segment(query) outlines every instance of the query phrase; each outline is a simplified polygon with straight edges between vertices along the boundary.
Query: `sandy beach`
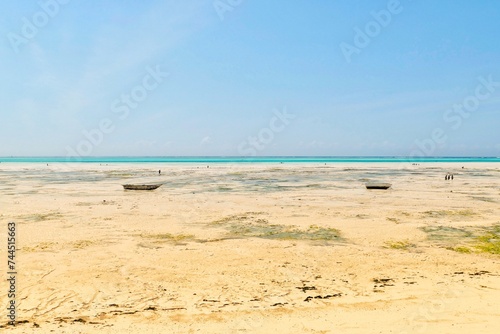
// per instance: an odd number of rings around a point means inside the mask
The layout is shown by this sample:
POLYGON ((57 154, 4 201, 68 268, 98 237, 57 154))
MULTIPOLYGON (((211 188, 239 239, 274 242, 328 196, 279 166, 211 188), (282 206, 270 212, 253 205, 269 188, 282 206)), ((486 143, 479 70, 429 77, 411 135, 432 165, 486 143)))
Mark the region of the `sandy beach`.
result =
MULTIPOLYGON (((494 163, 456 164, 451 163, 395 164, 217 164, 213 165, 157 164, 38 164, 2 163, 0 169, 1 258, 6 260, 7 221, 17 223, 17 319, 20 323, 14 328, 7 325, 6 310, 0 322, 3 331, 15 333, 410 333, 498 333, 500 329, 500 257, 498 253, 500 228, 500 166, 494 163), (163 186, 153 191, 124 191, 121 183, 162 182, 163 186), (370 181, 391 182, 389 190, 367 190, 363 184, 370 181), (454 180, 445 180, 446 173, 454 173, 454 180)), ((7 306, 7 284, 4 280, 0 294, 0 303, 7 306)))

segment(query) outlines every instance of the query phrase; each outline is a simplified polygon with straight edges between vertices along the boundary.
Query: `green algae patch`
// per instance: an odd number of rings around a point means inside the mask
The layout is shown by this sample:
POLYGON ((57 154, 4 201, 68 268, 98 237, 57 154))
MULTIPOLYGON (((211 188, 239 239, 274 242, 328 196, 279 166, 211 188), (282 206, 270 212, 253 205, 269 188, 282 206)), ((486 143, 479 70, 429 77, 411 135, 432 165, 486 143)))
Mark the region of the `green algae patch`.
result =
POLYGON ((134 174, 121 171, 107 171, 109 172, 104 172, 105 177, 110 178, 131 178, 135 175, 134 174))
POLYGON ((487 254, 500 255, 500 224, 480 227, 465 227, 459 228, 444 226, 424 227, 420 229, 428 234, 428 241, 437 245, 456 252, 466 254, 487 254))
POLYGON ((260 213, 245 213, 243 214, 230 216, 210 223, 209 226, 222 228, 226 230, 225 238, 246 238, 251 237, 278 240, 301 240, 338 241, 342 240, 340 231, 337 229, 312 225, 305 229, 292 225, 271 224, 267 219, 259 218, 260 213))
POLYGON ((389 241, 385 242, 385 248, 387 248, 399 250, 408 250, 408 249, 416 247, 416 245, 407 240, 402 240, 404 241, 389 241))
POLYGON ((442 218, 448 218, 455 219, 468 218, 472 217, 479 216, 477 213, 472 210, 468 209, 464 209, 460 210, 434 210, 422 212, 423 217, 442 218))
POLYGON ((472 231, 462 228, 458 228, 446 226, 427 226, 420 229, 427 234, 427 238, 432 241, 438 241, 451 242, 455 241, 459 239, 469 239, 473 237, 472 231))
POLYGON ((494 254, 499 255, 500 255, 500 233, 489 232, 484 235, 477 237, 477 242, 474 246, 477 252, 494 254))
POLYGON ((447 249, 460 253, 468 254, 472 253, 472 250, 468 247, 462 246, 458 246, 456 247, 448 247, 447 249))

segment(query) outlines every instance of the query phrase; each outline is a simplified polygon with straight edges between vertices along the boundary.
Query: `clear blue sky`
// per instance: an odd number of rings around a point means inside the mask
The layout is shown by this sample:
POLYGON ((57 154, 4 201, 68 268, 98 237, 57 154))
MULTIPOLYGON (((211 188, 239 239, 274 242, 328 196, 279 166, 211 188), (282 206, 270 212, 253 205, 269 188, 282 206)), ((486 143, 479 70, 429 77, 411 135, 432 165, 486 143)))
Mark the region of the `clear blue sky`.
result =
POLYGON ((63 156, 75 152, 82 155, 390 155, 481 156, 500 156, 500 2, 493 0, 472 1, 464 0, 369 0, 307 1, 264 0, 104 1, 60 0, 20 1, 8 0, 0 3, 0 60, 0 156, 37 155, 63 156), (284 120, 276 118, 276 110, 294 116, 284 120), (154 77, 148 73, 158 69, 169 74, 154 77), (382 13, 377 21, 373 12, 382 13))

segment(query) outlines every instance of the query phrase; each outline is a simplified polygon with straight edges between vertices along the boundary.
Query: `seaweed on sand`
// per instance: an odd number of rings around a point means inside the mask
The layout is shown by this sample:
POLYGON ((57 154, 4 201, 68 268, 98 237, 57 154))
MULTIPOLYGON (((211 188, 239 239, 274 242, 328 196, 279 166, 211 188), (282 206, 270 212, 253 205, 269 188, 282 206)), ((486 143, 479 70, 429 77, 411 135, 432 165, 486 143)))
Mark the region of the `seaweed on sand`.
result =
POLYGON ((402 241, 389 241, 385 242, 386 248, 396 249, 401 250, 408 250, 409 248, 413 248, 417 246, 408 240, 404 240, 402 241))
POLYGON ((437 243, 450 250, 461 253, 487 253, 489 254, 500 255, 500 224, 480 227, 467 227, 459 228, 443 226, 427 227, 420 228, 428 234, 428 240, 437 243))
POLYGON ((272 224, 266 219, 255 217, 255 214, 247 213, 246 214, 230 216, 210 223, 210 226, 222 227, 227 231, 226 238, 235 238, 250 237, 279 240, 310 240, 337 241, 341 241, 340 231, 333 228, 311 225, 305 230, 293 225, 288 225, 272 224))

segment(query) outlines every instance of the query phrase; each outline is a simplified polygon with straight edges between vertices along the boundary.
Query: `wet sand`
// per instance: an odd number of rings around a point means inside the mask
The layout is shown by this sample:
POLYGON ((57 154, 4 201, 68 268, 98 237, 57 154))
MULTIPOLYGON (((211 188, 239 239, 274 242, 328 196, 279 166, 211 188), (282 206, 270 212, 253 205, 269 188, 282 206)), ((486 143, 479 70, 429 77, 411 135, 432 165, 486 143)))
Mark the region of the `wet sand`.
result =
MULTIPOLYGON (((51 165, 10 163, 0 166, 0 202, 2 221, 0 240, 6 240, 6 222, 16 221, 18 233, 18 327, 10 329, 5 316, 0 324, 11 332, 106 333, 272 333, 467 333, 475 331, 494 334, 500 330, 500 255, 489 252, 497 244, 500 222, 500 167, 496 163, 467 165, 427 163, 414 166, 399 164, 294 164, 204 165, 118 164, 103 166, 96 164, 51 165), (121 183, 165 182, 161 188, 151 192, 123 191, 121 183), (367 190, 363 184, 370 181, 390 182, 394 185, 388 190, 367 190), (444 181, 445 173, 454 173, 454 180, 444 181)), ((7 305, 7 284, 0 292, 0 304, 7 305)), ((8 257, 2 246, 0 256, 8 257)))

